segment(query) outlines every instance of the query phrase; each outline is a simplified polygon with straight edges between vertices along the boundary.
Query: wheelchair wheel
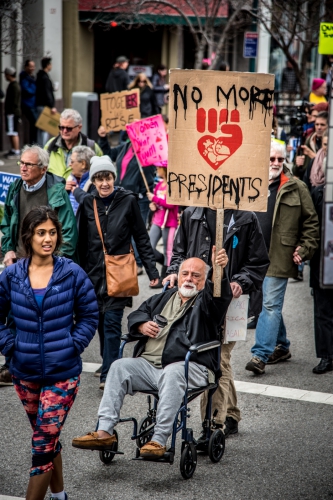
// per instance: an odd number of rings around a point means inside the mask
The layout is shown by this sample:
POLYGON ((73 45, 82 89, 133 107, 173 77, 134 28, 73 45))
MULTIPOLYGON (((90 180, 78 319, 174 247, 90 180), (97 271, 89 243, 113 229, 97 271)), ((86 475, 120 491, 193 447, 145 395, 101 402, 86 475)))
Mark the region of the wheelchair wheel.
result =
POLYGON ((209 441, 208 448, 208 453, 210 460, 214 463, 216 463, 220 461, 224 453, 225 449, 225 438, 224 434, 221 429, 216 429, 212 434, 209 441))
POLYGON ((181 474, 184 479, 188 479, 192 477, 195 471, 197 463, 197 454, 196 449, 193 443, 190 443, 185 445, 181 455, 180 466, 180 470, 181 474))
MULTIPOLYGON (((154 431, 152 428, 147 434, 141 437, 136 439, 136 443, 138 447, 139 448, 140 448, 150 441, 151 441, 154 431)), ((152 417, 146 417, 141 420, 139 425, 138 428, 138 434, 139 434, 147 428, 153 423, 153 421, 152 417)))
POLYGON ((116 436, 117 440, 116 442, 112 444, 111 450, 104 450, 99 452, 99 457, 102 462, 106 465, 110 465, 110 464, 116 454, 114 452, 118 451, 118 435, 116 431, 114 431, 114 433, 116 436))

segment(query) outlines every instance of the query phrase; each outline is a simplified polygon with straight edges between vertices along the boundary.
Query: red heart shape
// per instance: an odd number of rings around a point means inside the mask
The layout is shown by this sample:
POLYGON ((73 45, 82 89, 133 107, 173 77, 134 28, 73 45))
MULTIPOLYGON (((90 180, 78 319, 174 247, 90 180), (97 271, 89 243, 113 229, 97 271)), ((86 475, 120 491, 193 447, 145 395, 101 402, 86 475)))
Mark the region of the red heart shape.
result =
POLYGON ((225 136, 215 137, 211 135, 205 135, 198 140, 197 147, 200 154, 211 167, 216 170, 229 158, 234 154, 241 145, 243 140, 241 128, 237 125, 228 124, 221 126, 221 130, 223 133, 232 134, 229 137, 225 136))

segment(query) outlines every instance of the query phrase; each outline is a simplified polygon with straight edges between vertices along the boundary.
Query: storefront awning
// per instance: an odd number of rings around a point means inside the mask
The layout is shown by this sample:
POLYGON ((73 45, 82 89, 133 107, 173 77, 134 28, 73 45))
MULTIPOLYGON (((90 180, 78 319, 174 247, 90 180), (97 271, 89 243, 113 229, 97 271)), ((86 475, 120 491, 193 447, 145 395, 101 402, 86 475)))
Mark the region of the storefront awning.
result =
MULTIPOLYGON (((125 23, 133 22, 133 2, 125 4, 124 0, 79 0, 79 18, 80 22, 98 22, 108 24, 112 21, 120 19, 125 23)), ((186 21, 182 15, 174 9, 170 7, 156 4, 142 10, 135 17, 135 22, 142 24, 177 25, 187 25, 186 21)), ((204 2, 201 0, 192 0, 193 9, 190 8, 186 0, 180 0, 175 3, 188 19, 190 23, 196 24, 198 16, 204 25, 207 17, 211 17, 215 3, 213 0, 209 3, 211 4, 206 11, 204 2)), ((217 25, 225 24, 228 14, 228 3, 221 2, 214 18, 214 24, 217 25)))

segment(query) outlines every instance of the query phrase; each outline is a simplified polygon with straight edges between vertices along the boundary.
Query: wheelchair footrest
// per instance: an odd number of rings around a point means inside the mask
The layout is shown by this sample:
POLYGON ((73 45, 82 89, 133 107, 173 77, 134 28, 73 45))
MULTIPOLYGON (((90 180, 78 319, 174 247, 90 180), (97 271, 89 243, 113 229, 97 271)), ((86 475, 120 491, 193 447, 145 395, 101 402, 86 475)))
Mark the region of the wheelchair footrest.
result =
POLYGON ((112 453, 115 454, 119 455, 123 455, 126 453, 119 451, 115 451, 111 449, 107 450, 108 449, 102 449, 104 450, 99 450, 99 451, 112 453))
POLYGON ((149 462, 167 463, 172 464, 174 461, 174 453, 172 452, 167 452, 161 457, 141 457, 131 459, 133 460, 139 460, 149 462))

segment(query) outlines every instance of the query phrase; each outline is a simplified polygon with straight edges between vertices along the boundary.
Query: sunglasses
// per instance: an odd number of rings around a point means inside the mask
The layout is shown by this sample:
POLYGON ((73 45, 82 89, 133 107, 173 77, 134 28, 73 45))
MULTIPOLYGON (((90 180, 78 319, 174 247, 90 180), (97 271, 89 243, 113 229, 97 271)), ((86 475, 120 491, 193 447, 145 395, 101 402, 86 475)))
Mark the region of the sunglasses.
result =
POLYGON ((139 83, 147 83, 147 81, 145 80, 139 80, 139 83))
POLYGON ((77 125, 73 127, 63 126, 59 125, 58 128, 61 131, 68 130, 66 131, 70 132, 75 128, 79 126, 80 125, 77 125))
POLYGON ((284 161, 286 159, 283 157, 270 157, 270 162, 272 163, 276 160, 280 163, 284 161))

